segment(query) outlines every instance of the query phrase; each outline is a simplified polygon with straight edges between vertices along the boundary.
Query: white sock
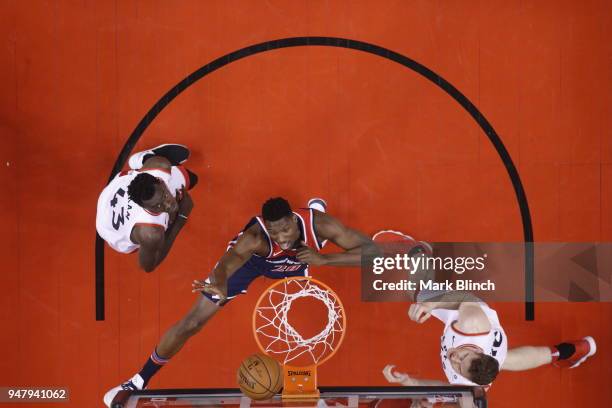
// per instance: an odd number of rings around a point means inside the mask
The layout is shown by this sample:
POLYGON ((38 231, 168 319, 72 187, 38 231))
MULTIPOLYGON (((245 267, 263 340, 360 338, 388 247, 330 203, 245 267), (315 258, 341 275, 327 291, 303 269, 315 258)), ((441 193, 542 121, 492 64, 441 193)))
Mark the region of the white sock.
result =
POLYGON ((135 153, 131 156, 130 157, 128 163, 129 167, 134 170, 137 170, 143 167, 144 163, 144 156, 154 153, 150 150, 145 150, 147 151, 143 151, 135 153))

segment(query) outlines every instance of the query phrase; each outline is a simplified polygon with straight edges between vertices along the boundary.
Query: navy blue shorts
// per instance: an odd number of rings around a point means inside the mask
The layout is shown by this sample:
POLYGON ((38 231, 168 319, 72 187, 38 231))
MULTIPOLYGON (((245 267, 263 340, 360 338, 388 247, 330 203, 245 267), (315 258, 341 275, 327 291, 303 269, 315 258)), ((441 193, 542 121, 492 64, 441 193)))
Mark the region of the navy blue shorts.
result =
MULTIPOLYGON (((264 257, 253 256, 228 279, 227 288, 227 297, 228 301, 239 295, 247 293, 247 288, 257 277, 262 276, 273 279, 280 279, 297 276, 308 276, 308 265, 300 263, 288 263, 276 264, 268 262, 264 257)), ((215 303, 219 303, 219 297, 202 291, 201 293, 215 303)), ((211 282, 207 278, 206 282, 211 282)))

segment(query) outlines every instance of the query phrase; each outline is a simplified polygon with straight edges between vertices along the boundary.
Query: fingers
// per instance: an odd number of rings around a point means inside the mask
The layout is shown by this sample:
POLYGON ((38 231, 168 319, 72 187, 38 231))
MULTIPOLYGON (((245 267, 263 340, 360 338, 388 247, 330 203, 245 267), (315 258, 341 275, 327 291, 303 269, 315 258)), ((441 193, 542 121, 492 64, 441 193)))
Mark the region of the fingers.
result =
POLYGON ((387 365, 383 370, 383 374, 387 381, 393 383, 401 383, 407 376, 406 374, 393 372, 395 371, 392 370, 396 367, 393 365, 387 365))
POLYGON ((216 296, 222 301, 227 300, 227 295, 220 289, 216 286, 212 284, 205 281, 194 280, 192 283, 192 293, 203 292, 211 295, 216 296))
POLYGON ((192 283, 192 292, 196 292, 204 290, 207 284, 203 281, 195 280, 192 283))
POLYGON ((393 365, 388 365, 384 367, 382 371, 385 378, 388 382, 396 382, 395 377, 392 371, 395 366, 393 365))
POLYGON ((311 252, 313 251, 311 248, 307 247, 300 247, 296 252, 296 256, 301 262, 308 261, 310 258, 311 252))
POLYGON ((204 281, 194 280, 192 283, 192 292, 205 291, 209 294, 211 290, 218 290, 215 286, 211 284, 204 281))
POLYGON ((305 243, 301 242, 301 246, 300 247, 296 249, 296 254, 301 254, 308 253, 312 251, 312 248, 309 247, 303 244, 305 243))
POLYGON ((418 304, 414 303, 410 305, 408 311, 408 315, 410 320, 414 320, 413 315, 414 317, 414 310, 418 304))
POLYGON ((423 323, 431 317, 431 311, 425 306, 419 303, 414 303, 409 307, 408 314, 410 319, 418 323, 423 323))
POLYGON ((415 303, 410 306, 408 314, 409 314, 409 318, 413 321, 418 322, 418 318, 421 312, 421 306, 419 303, 415 303))
POLYGON ((418 321, 418 323, 423 323, 431 317, 431 312, 428 311, 420 317, 418 321))

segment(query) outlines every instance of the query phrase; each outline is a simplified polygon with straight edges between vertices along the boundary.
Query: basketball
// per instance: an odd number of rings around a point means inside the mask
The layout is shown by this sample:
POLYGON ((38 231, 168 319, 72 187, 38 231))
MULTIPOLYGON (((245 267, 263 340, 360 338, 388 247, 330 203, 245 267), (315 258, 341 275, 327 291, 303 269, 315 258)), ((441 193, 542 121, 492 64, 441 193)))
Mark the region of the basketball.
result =
POLYGON ((244 359, 240 366, 237 373, 237 379, 240 390, 247 396, 254 400, 266 400, 271 398, 282 389, 283 378, 280 364, 274 359, 263 354, 254 354, 244 359))

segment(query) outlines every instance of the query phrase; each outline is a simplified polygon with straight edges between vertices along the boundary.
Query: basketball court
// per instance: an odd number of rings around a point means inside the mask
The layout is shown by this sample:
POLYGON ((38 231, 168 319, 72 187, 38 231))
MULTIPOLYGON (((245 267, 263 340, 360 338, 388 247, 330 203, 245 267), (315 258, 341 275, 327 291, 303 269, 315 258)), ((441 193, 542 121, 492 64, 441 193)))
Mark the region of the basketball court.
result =
MULTIPOLYGON (((0 387, 68 387, 71 397, 61 407, 103 407, 103 393, 135 374, 165 331, 189 309, 198 295, 191 294, 191 281, 206 277, 233 238, 268 198, 282 195, 299 208, 312 197, 325 197, 332 215, 368 235, 389 228, 434 242, 612 242, 612 155, 610 71, 611 4, 603 1, 464 1, 300 2, 272 0, 263 2, 43 1, 5 2, 0 7, 2 90, 0 94, 0 204, 6 225, 0 240, 1 270, 0 387), (192 195, 196 207, 164 263, 151 274, 138 269, 135 257, 96 247, 95 201, 117 167, 123 167, 127 154, 168 142, 186 144, 192 151, 188 166, 201 178, 192 195)), ((335 290, 347 314, 342 347, 317 372, 321 406, 392 406, 407 406, 409 398, 459 392, 468 396, 472 391, 390 389, 381 371, 388 362, 417 377, 444 379, 439 360, 441 325, 433 323, 416 326, 407 317, 407 302, 361 302, 359 268, 312 267, 309 274, 335 290)), ((609 380, 612 376, 612 303, 600 302, 527 304, 522 301, 494 303, 512 347, 535 343, 545 345, 590 335, 601 345, 596 356, 574 371, 548 367, 520 373, 502 373, 485 397, 490 407, 606 407, 612 398, 609 380)), ((245 295, 233 300, 154 377, 147 391, 125 396, 124 407, 201 406, 279 406, 278 396, 270 402, 253 403, 239 395, 235 375, 243 359, 261 350, 253 333, 253 312, 260 296, 273 280, 258 278, 245 295)), ((523 283, 526 270, 510 271, 523 283)), ((457 406, 458 401, 439 401, 437 406, 457 406)), ((39 406, 8 402, 1 407, 39 406)))

